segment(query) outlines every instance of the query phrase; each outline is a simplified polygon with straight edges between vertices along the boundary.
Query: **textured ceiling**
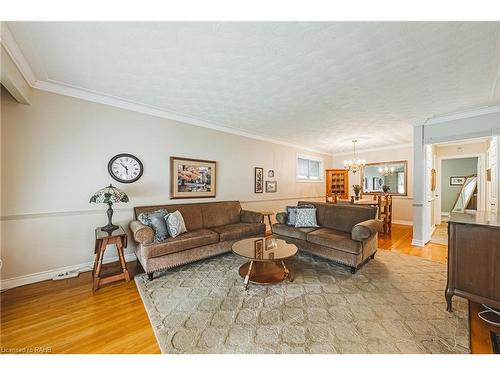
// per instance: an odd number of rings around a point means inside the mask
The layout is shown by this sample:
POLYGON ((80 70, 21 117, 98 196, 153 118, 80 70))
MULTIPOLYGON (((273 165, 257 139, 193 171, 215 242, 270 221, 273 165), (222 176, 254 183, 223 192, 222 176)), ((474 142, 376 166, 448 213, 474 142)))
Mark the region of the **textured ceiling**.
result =
POLYGON ((246 23, 105 23, 9 22, 8 27, 39 80, 60 83, 158 108, 164 111, 189 116, 206 122, 329 152, 349 151, 352 147, 351 139, 359 138, 358 149, 412 142, 412 122, 441 114, 498 103, 494 87, 499 65, 499 23, 423 22, 419 23, 339 22, 312 23, 304 22, 246 23))

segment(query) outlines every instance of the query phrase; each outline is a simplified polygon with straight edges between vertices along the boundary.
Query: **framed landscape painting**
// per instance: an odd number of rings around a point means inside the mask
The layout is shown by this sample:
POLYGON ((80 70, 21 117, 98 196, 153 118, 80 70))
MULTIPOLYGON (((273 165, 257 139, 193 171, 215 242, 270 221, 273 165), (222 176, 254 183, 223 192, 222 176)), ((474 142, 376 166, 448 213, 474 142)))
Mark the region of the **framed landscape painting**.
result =
POLYGON ((183 158, 179 157, 170 157, 171 185, 170 189, 171 193, 170 195, 171 199, 200 198, 209 198, 216 197, 216 161, 183 158))

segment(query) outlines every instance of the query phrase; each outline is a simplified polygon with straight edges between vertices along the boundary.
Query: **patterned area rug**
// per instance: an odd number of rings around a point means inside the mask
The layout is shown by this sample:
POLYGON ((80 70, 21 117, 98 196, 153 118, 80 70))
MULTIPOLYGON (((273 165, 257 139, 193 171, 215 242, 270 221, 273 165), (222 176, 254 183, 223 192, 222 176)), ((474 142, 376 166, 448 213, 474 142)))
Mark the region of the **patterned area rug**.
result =
POLYGON ((375 258, 352 276, 347 269, 321 258, 301 253, 289 261, 290 267, 295 276, 295 281, 269 286, 251 285, 248 291, 244 290, 238 269, 245 260, 231 253, 168 271, 149 282, 146 275, 139 275, 135 279, 161 349, 163 353, 469 353, 466 300, 454 297, 452 314, 446 311, 444 295, 446 272, 446 265, 416 257, 379 250, 375 258))

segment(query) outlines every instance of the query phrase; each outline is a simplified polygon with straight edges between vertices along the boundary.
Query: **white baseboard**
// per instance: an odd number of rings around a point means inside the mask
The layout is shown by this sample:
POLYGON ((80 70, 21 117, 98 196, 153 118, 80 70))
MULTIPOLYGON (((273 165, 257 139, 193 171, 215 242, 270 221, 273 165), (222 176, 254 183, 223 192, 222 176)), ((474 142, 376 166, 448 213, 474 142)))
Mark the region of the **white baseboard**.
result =
POLYGON ((405 225, 409 226, 413 226, 413 222, 412 221, 400 220, 392 220, 392 223, 395 224, 405 225))
MULTIPOLYGON (((90 262, 69 266, 59 268, 26 275, 3 280, 0 280, 0 290, 5 290, 20 286, 34 283, 47 280, 51 280, 55 276, 61 273, 64 273, 69 271, 82 269, 87 268, 90 270, 92 270, 94 262, 90 260, 90 262)), ((131 253, 125 255, 125 260, 128 262, 136 260, 135 254, 131 253)), ((118 257, 103 258, 104 264, 118 261, 118 257)))
POLYGON ((412 239, 412 243, 410 243, 414 246, 424 247, 425 246, 425 242, 422 240, 420 240, 412 239))

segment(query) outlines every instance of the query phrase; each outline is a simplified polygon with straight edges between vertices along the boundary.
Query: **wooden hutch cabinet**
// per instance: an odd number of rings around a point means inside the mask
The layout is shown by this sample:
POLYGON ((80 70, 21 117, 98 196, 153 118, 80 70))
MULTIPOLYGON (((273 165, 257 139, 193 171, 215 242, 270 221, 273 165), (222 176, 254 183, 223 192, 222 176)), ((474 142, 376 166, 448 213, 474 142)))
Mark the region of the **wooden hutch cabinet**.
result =
POLYGON ((329 198, 333 198, 337 193, 337 197, 343 199, 349 199, 349 181, 348 183, 349 174, 348 176, 349 171, 344 169, 326 169, 326 200, 329 201, 329 198))

